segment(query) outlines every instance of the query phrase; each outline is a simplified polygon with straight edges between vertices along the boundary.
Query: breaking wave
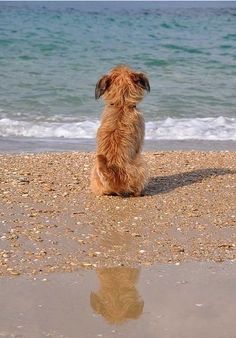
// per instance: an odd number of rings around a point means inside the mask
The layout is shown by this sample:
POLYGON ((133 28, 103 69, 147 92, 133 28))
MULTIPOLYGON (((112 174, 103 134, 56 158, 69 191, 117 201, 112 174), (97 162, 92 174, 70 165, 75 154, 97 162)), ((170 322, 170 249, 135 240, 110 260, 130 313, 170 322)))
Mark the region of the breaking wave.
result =
MULTIPOLYGON (((151 140, 185 140, 189 139, 210 140, 236 140, 236 118, 218 117, 217 118, 210 117, 208 118, 167 118, 163 120, 149 121, 146 122, 146 139, 151 140)), ((99 120, 87 120, 79 122, 52 122, 26 121, 14 120, 6 118, 2 118, 0 121, 0 136, 6 137, 13 136, 43 138, 81 138, 88 139, 95 138, 97 129, 99 126, 99 120)))

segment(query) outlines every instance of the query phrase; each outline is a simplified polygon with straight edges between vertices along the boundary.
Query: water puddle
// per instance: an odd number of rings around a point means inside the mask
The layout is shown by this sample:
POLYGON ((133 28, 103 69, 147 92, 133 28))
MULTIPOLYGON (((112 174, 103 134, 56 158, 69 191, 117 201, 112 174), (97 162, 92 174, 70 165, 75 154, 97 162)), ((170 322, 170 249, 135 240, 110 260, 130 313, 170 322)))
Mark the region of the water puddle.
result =
POLYGON ((218 263, 203 263, 195 262, 176 265, 156 265, 149 267, 127 267, 101 268, 94 271, 80 271, 73 273, 67 273, 7 278, 3 276, 0 280, 0 302, 1 306, 0 323, 0 337, 31 338, 51 337, 60 338, 89 338, 100 337, 107 338, 118 337, 135 338, 152 337, 195 338, 203 337, 226 338, 236 338, 235 320, 236 308, 236 262, 218 263))

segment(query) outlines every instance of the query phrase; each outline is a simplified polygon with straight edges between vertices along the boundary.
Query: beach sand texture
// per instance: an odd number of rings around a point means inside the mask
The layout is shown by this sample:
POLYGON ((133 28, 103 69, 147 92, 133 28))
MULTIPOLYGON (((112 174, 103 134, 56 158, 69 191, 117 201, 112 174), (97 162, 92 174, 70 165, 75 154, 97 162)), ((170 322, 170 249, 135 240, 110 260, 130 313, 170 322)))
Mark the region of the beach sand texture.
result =
POLYGON ((0 275, 18 275, 26 273, 37 274, 58 271, 73 271, 80 267, 91 268, 124 265, 150 265, 156 262, 166 263, 193 260, 210 260, 215 261, 232 260, 236 259, 236 152, 191 152, 172 151, 170 152, 148 152, 144 154, 150 178, 144 196, 136 198, 132 197, 126 198, 110 196, 96 197, 92 195, 89 186, 90 173, 94 158, 94 153, 55 153, 8 155, 0 155, 0 275))

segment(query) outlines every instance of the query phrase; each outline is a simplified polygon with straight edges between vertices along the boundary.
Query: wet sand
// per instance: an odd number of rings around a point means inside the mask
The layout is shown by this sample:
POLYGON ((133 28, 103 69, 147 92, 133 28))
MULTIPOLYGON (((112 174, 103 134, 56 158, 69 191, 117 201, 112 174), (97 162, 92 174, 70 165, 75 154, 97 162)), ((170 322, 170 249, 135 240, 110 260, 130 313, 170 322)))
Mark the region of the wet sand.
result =
POLYGON ((236 153, 224 151, 220 152, 194 152, 173 151, 144 153, 150 178, 144 196, 139 198, 101 197, 94 197, 89 189, 90 170, 94 159, 94 153, 55 153, 8 155, 0 155, 0 276, 15 276, 25 274, 37 274, 53 272, 74 271, 80 268, 94 269, 101 267, 148 265, 156 263, 173 263, 198 260, 203 261, 209 260, 219 262, 226 260, 236 260, 236 209, 235 205, 236 181, 236 153))
POLYGON ((236 265, 232 263, 200 263, 195 262, 176 265, 163 265, 159 264, 148 268, 129 268, 125 267, 97 269, 94 271, 40 275, 34 277, 22 276, 18 278, 6 277, 0 279, 0 297, 1 301, 0 332, 0 337, 36 338, 49 337, 60 338, 107 338, 118 337, 141 338, 145 337, 152 338, 162 337, 195 338, 203 337, 216 338, 235 338, 236 288, 236 265))
MULTIPOLYGON (((65 152, 69 151, 86 152, 96 151, 96 139, 82 139, 44 138, 16 137, 0 137, 0 153, 7 153, 5 154, 14 153, 28 153, 51 152, 65 152)), ((210 140, 193 140, 189 139, 187 140, 145 140, 144 147, 144 151, 173 151, 171 150, 184 151, 236 151, 236 141, 230 140, 226 141, 210 140)))

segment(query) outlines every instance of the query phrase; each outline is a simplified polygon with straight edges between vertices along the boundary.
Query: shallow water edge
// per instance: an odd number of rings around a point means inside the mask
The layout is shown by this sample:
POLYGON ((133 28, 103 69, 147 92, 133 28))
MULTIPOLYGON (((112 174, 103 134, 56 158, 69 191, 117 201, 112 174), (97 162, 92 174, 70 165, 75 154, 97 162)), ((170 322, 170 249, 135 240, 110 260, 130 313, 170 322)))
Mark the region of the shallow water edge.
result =
MULTIPOLYGON (((32 138, 11 137, 5 138, 0 136, 0 153, 27 153, 54 152, 77 151, 89 151, 87 152, 95 151, 96 147, 96 143, 95 139, 70 139, 32 138)), ((146 140, 144 144, 144 151, 165 151, 177 150, 188 151, 192 150, 201 151, 236 151, 236 141, 221 141, 187 140, 146 140)))
POLYGON ((28 275, 10 278, 0 278, 0 295, 2 309, 0 319, 0 337, 10 337, 38 338, 45 337, 89 338, 99 337, 107 338, 114 337, 147 337, 151 338, 158 337, 166 338, 170 337, 193 338, 206 337, 213 338, 235 338, 236 286, 236 263, 228 261, 223 263, 197 262, 192 262, 181 264, 159 264, 149 267, 125 267, 101 268, 94 271, 80 270, 76 272, 34 276, 28 275))

